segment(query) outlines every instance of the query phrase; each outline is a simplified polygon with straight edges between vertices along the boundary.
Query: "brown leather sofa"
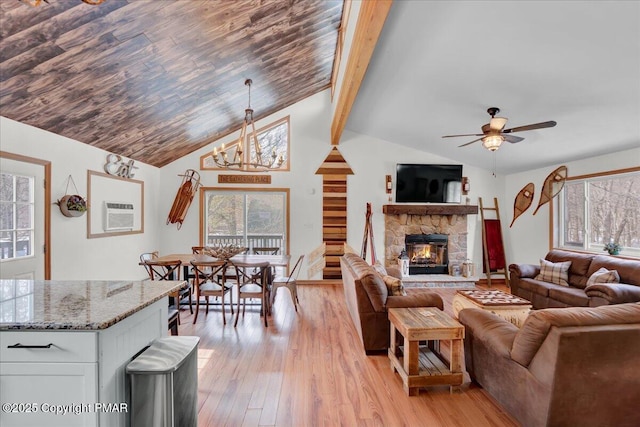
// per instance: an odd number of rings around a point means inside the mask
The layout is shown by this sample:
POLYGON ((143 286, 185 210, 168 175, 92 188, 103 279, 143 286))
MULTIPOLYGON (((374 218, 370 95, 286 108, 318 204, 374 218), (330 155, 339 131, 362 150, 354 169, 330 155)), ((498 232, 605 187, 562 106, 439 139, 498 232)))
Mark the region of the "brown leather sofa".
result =
POLYGON ((472 378, 499 402, 506 410, 524 426, 598 426, 640 426, 640 332, 640 302, 596 307, 580 307, 545 309, 532 312, 520 329, 490 312, 477 309, 464 309, 459 314, 459 320, 465 327, 465 354, 466 368, 472 378))
MULTIPOLYGON (((394 307, 437 307, 443 310, 443 302, 440 296, 434 292, 426 291, 416 292, 409 295, 397 296, 388 295, 387 288, 380 274, 370 265, 356 254, 347 253, 340 258, 343 286, 347 308, 367 354, 387 350, 390 342, 390 326, 387 312, 387 308, 394 307)), ((393 273, 397 278, 397 272, 393 273)))
POLYGON ((524 264, 513 264, 509 265, 511 293, 531 301, 534 308, 585 306, 596 306, 640 301, 640 260, 634 260, 618 258, 613 256, 582 253, 553 249, 546 255, 545 259, 554 263, 570 261, 568 287, 534 279, 540 271, 540 265, 524 264), (592 285, 586 288, 587 281, 591 275, 603 267, 609 270, 616 270, 620 277, 620 283, 601 283, 592 285))

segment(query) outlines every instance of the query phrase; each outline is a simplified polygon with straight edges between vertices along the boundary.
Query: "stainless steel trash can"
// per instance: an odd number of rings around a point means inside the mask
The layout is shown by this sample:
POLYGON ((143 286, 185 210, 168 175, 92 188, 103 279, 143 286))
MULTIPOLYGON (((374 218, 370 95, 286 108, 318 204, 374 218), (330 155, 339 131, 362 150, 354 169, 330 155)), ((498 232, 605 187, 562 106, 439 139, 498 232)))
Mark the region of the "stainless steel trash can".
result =
POLYGON ((131 399, 130 406, 131 426, 140 427, 152 426, 158 427, 197 426, 197 348, 200 338, 192 336, 168 336, 156 340, 135 359, 127 365, 126 371, 130 379, 131 399))

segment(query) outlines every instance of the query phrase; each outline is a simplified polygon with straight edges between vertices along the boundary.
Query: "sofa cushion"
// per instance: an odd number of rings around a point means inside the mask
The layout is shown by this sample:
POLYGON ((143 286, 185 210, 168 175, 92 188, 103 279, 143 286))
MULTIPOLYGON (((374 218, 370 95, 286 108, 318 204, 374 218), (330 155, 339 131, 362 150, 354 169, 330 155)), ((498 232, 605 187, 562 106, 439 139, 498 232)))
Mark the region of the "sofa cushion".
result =
POLYGON ((549 287, 549 283, 541 281, 534 279, 525 278, 520 280, 519 284, 519 288, 526 290, 544 297, 548 297, 549 287))
POLYGON ((587 277, 603 267, 610 270, 615 270, 618 272, 620 279, 620 283, 635 285, 640 287, 640 263, 638 260, 624 259, 606 255, 596 255, 593 259, 587 277))
POLYGON ((387 287, 388 295, 393 296, 401 296, 406 295, 403 284, 401 280, 395 277, 389 275, 385 275, 381 277, 387 287))
POLYGON ((545 259, 554 263, 566 261, 571 261, 572 263, 569 272, 569 277, 568 281, 570 286, 581 288, 585 288, 587 279, 589 276, 588 272, 592 262, 594 255, 567 251, 557 249, 553 249, 546 254, 545 259))
POLYGON ((365 276, 360 280, 370 300, 373 307, 376 312, 385 312, 385 306, 388 295, 387 287, 379 274, 375 271, 365 276))
POLYGON ((589 298, 583 289, 567 286, 548 284, 549 288, 549 298, 569 306, 582 307, 589 306, 589 298))
POLYGON ((553 283, 558 285, 569 286, 568 279, 568 272, 571 265, 571 261, 567 261, 555 263, 542 259, 540 261, 541 266, 540 273, 534 278, 537 280, 553 283))
POLYGON ((367 262, 357 255, 352 253, 348 253, 343 255, 344 259, 353 271, 354 279, 359 280, 363 278, 364 276, 375 273, 375 271, 372 266, 367 263, 367 262))
POLYGON ((530 364, 552 327, 582 326, 628 324, 640 323, 640 303, 629 303, 625 304, 608 305, 597 307, 577 307, 544 309, 531 312, 515 338, 511 351, 512 358, 517 362, 526 367, 530 364))
POLYGON ((587 287, 594 284, 599 283, 619 283, 620 279, 619 275, 616 270, 609 270, 604 267, 602 267, 590 275, 590 276, 586 283, 587 287))

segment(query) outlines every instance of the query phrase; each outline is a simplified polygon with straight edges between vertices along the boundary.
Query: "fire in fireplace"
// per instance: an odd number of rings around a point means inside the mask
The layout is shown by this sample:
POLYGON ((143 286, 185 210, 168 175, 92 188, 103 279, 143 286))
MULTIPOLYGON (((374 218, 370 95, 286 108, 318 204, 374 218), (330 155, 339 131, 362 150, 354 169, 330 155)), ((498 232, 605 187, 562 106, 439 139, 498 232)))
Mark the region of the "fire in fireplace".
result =
POLYGON ((409 258, 409 274, 448 274, 448 255, 447 251, 448 245, 448 236, 444 234, 414 234, 405 236, 405 242, 406 252, 409 258))

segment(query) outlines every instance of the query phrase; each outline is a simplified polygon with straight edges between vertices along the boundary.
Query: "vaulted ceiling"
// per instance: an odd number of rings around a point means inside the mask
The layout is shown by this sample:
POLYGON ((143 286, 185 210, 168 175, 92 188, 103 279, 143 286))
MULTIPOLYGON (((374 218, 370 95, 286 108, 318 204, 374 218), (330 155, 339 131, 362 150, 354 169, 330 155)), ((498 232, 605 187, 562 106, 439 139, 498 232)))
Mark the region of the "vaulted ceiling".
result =
POLYGON ((191 0, 187 1, 107 0, 96 7, 77 0, 52 0, 34 8, 15 0, 0 2, 0 115, 139 161, 160 167, 239 129, 248 101, 245 79, 252 78, 251 103, 257 120, 329 87, 343 0, 191 0))
MULTIPOLYGON (((343 0, 108 0, 96 7, 77 0, 51 0, 34 9, 17 0, 0 2, 0 114, 13 119, 149 164, 162 166, 239 129, 247 103, 246 78, 252 78, 251 102, 257 120, 329 87, 343 0)), ((513 173, 640 146, 640 1, 557 0, 552 2, 487 0, 479 1, 394 1, 344 130, 367 135, 500 173, 513 173), (442 134, 476 134, 488 120, 487 107, 499 107, 510 127, 550 120, 558 121, 557 127, 520 133, 525 140, 516 144, 504 144, 494 155, 477 143, 458 149, 473 138, 441 139, 442 134)))

